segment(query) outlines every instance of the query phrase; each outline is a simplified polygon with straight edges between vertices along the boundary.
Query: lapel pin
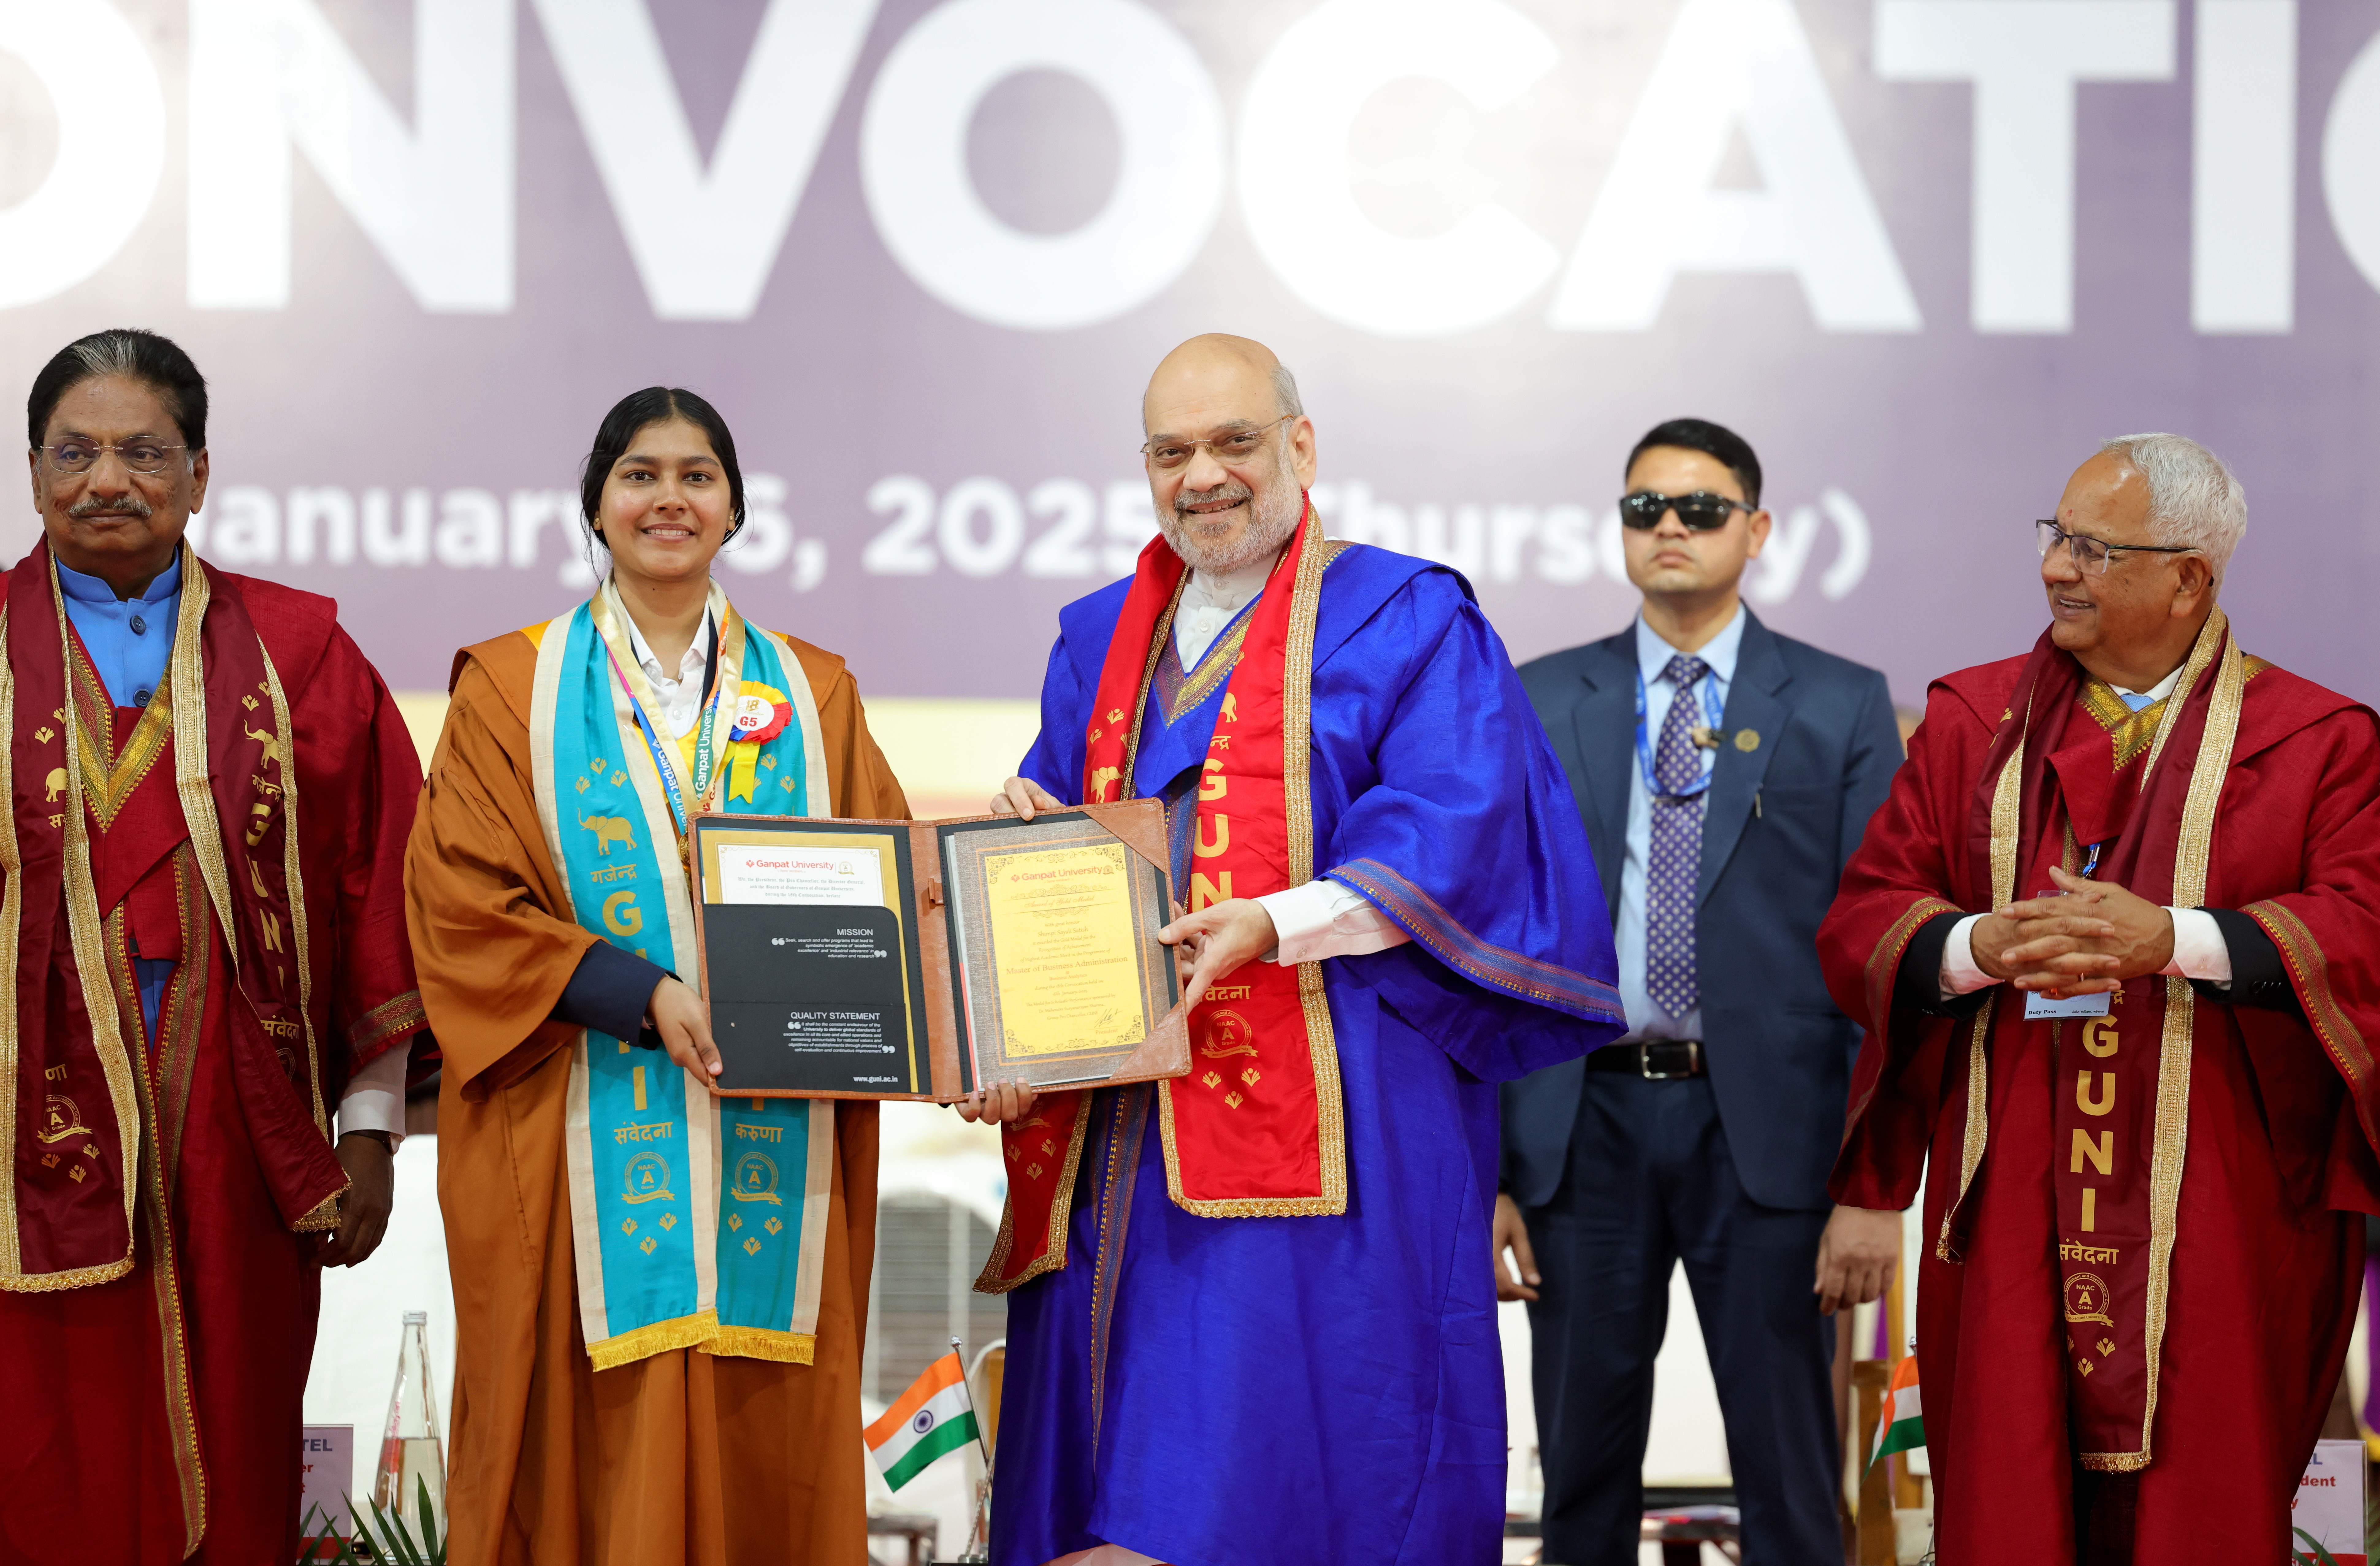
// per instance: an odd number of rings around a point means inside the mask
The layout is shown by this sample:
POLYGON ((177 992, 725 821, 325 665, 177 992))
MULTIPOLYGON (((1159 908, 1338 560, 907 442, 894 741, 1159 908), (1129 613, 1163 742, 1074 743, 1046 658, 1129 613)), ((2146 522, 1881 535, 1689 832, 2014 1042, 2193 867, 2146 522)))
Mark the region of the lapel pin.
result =
POLYGON ((1740 752, 1749 753, 1757 749, 1760 744, 1760 736, 1756 731, 1749 728, 1744 728, 1736 732, 1733 742, 1740 752))

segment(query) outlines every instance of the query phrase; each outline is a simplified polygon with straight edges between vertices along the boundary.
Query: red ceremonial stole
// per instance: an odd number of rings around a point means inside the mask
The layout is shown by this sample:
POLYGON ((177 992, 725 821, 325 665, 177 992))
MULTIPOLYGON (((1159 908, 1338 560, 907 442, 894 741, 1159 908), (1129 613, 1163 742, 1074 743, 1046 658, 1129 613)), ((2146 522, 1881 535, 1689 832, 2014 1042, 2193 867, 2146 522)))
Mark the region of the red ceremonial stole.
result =
MULTIPOLYGON (((2185 978, 2151 976, 2127 981, 2104 1017, 2023 1021, 2021 993, 1995 995, 1968 1032, 1966 1131, 1959 1178, 1939 1244, 1944 1260, 1963 1261, 1957 1214, 1982 1165, 1987 1139, 1989 1039, 2022 1027, 2051 1031, 2053 1152, 2065 1358, 2075 1454, 2085 1468, 2126 1473, 2149 1466, 2187 1137, 2190 1064, 2196 997, 2185 978)), ((2168 697, 2136 714, 2044 635, 2019 681, 1974 794, 1970 838, 1977 884, 1990 887, 1994 909, 2055 888, 2049 867, 2078 872, 2093 844, 2101 848, 2093 876, 2161 905, 2193 906, 2204 901, 2217 802, 2228 772, 2248 672, 2219 607, 2211 615, 2168 697)))
MULTIPOLYGON (((160 1123, 141 1020, 122 952, 111 952, 103 892, 124 896, 92 846, 140 783, 91 732, 91 691, 75 689, 63 599, 45 543, 8 574, 0 621, 0 727, 6 728, 8 812, 0 821, 0 1056, 13 1056, 16 1070, 0 1077, 0 1135, 6 1139, 0 1191, 0 1291, 45 1291, 101 1283, 130 1270, 136 1214, 145 1208, 161 1267, 172 1268, 163 1160, 152 1133, 160 1123)), ((161 774, 167 764, 204 892, 233 965, 225 1044, 258 1163, 285 1221, 300 1232, 334 1228, 345 1174, 331 1150, 320 1050, 311 1017, 312 980, 296 820, 298 803, 285 696, 237 592, 183 546, 181 609, 165 686, 171 737, 151 759, 161 774)))
MULTIPOLYGON (((1318 962, 1293 967, 1252 961, 1208 993, 1188 1018, 1197 1057, 1190 1077, 1157 1084, 1170 1197, 1185 1211, 1210 1217, 1333 1215, 1346 1210, 1344 1118, 1333 1034, 1318 962)), ((1309 504, 1250 616, 1240 659, 1230 678, 1198 789, 1188 908, 1282 891, 1313 880, 1315 849, 1310 795, 1312 649, 1326 552, 1319 520, 1309 504)), ((1103 665, 1087 730, 1082 799, 1111 804, 1130 797, 1138 735, 1159 658, 1172 655, 1171 626, 1188 568, 1161 536, 1144 549, 1103 665)), ((1086 1092, 1044 1094, 1030 1120, 1002 1128, 1011 1176, 1010 1212, 984 1284, 1002 1291, 1063 1264, 1073 1182, 1086 1128, 1086 1092)))

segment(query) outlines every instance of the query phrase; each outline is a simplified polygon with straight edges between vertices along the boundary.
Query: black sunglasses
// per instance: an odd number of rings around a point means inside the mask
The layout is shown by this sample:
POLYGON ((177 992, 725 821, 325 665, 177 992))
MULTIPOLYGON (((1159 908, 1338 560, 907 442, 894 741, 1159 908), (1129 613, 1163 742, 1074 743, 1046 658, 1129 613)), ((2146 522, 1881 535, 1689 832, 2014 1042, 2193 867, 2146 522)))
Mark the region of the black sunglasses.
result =
POLYGON ((1634 530, 1650 530, 1658 526, 1665 515, 1674 509, 1684 528, 1698 532, 1717 530, 1727 524, 1734 511, 1754 512, 1756 508, 1706 490, 1671 497, 1653 491, 1640 491, 1623 497, 1619 505, 1623 525, 1634 530))

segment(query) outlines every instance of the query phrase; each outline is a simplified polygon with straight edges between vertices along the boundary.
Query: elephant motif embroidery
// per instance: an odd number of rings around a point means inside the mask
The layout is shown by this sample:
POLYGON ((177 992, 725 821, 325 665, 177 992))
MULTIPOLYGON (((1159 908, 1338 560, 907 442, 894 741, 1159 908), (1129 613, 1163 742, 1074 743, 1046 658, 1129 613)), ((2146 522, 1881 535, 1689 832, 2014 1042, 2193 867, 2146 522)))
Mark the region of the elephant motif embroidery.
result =
POLYGON ((260 743, 262 748, 261 760, 279 766, 283 759, 280 741, 277 735, 269 731, 260 731, 248 728, 243 723, 243 731, 248 737, 260 743))
POLYGON ((594 833, 600 856, 608 856, 611 845, 615 842, 631 851, 636 848, 630 822, 625 818, 598 816, 589 818, 582 814, 578 818, 578 825, 594 833))

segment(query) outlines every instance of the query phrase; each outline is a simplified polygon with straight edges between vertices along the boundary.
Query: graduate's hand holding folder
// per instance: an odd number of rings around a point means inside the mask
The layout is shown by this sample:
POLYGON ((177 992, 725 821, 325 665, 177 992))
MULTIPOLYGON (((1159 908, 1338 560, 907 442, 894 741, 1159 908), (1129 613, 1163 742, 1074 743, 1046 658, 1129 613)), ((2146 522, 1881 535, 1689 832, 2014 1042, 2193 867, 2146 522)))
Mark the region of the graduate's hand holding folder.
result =
POLYGON ((1157 939, 1172 910, 1162 808, 1143 802, 924 822, 703 815, 695 820, 692 847, 700 961, 712 1035, 723 1069, 711 1083, 722 1097, 844 1097, 962 1101, 989 1083, 1075 1087, 1184 1075, 1190 1067, 1185 1013, 1171 952, 1157 939))

